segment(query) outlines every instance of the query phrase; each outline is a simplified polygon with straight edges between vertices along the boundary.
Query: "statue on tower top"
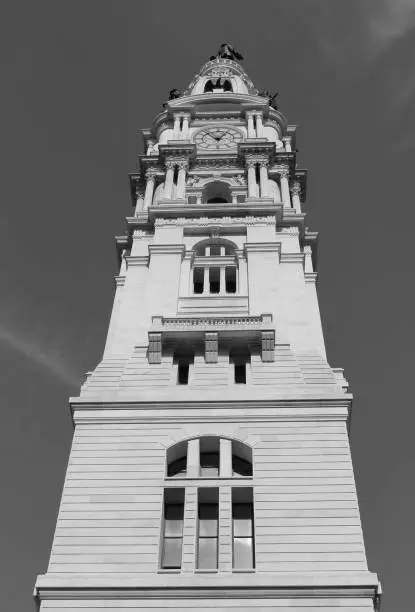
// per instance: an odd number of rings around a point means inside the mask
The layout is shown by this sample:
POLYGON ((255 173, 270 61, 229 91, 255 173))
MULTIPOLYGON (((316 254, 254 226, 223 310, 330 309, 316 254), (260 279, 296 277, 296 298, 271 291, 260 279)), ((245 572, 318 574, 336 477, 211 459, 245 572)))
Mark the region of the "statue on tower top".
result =
POLYGON ((243 56, 238 52, 230 45, 226 43, 222 43, 215 57, 211 55, 210 60, 215 60, 213 59, 221 58, 239 61, 243 60, 243 56))

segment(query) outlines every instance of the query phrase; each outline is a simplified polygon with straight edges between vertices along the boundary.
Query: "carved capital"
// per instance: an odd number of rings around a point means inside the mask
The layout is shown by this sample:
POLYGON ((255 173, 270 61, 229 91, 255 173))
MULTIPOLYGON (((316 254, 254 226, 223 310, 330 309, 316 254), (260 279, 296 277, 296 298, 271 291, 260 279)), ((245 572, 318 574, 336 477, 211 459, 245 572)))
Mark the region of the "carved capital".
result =
POLYGON ((266 159, 262 159, 258 161, 260 162, 259 163, 260 167, 264 167, 267 168, 269 164, 268 160, 266 159))
POLYGON ((168 158, 165 162, 165 164, 166 170, 173 169, 174 169, 176 164, 175 160, 169 159, 168 158))
POLYGON ((277 169, 278 172, 280 176, 280 178, 288 178, 289 174, 289 168, 286 166, 279 166, 277 169))
POLYGON ((147 181, 151 180, 155 180, 155 178, 157 173, 157 169, 155 168, 148 168, 145 172, 145 176, 147 181))
POLYGON ((249 168, 255 168, 257 161, 253 158, 246 158, 245 164, 246 162, 246 166, 249 170, 249 168))
POLYGON ((178 165, 179 170, 187 170, 189 165, 187 160, 181 160, 177 162, 177 167, 178 165))

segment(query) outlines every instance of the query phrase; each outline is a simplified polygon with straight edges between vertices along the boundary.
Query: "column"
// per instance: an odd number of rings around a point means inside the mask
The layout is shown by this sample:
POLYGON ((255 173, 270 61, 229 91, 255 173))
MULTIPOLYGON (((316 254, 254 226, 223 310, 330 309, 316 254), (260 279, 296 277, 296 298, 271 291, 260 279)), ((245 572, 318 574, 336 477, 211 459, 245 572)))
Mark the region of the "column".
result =
POLYGON ((301 187, 300 183, 297 181, 295 181, 291 188, 292 200, 292 205, 295 210, 296 213, 301 213, 301 200, 300 202, 301 187))
POLYGON ((136 195, 136 201, 135 216, 138 216, 139 213, 143 211, 144 207, 144 190, 141 188, 137 190, 136 195))
POLYGON ((248 197, 253 199, 256 195, 256 181, 255 168, 256 164, 255 160, 250 159, 246 160, 246 161, 248 176, 248 197))
POLYGON ((165 183, 164 190, 164 198, 171 199, 172 195, 173 181, 174 180, 175 162, 171 160, 167 160, 165 163, 166 169, 165 183))
POLYGON ((210 267, 206 266, 204 268, 204 277, 203 290, 203 294, 208 294, 210 293, 209 274, 209 268, 210 267))
POLYGON ((265 199, 268 195, 268 172, 267 168, 268 164, 268 161, 262 160, 264 161, 260 161, 260 197, 265 199))
POLYGON ((311 246, 307 245, 305 246, 304 247, 304 254, 305 258, 304 263, 304 272, 307 273, 313 273, 314 271, 312 260, 312 251, 311 246))
POLYGON ((188 165, 187 161, 183 160, 178 162, 178 169, 179 167, 178 175, 176 195, 176 199, 182 199, 185 197, 185 193, 186 175, 188 165))
POLYGON ((289 186, 288 175, 289 177, 289 172, 288 168, 282 168, 279 172, 280 176, 281 188, 281 193, 283 205, 285 207, 291 207, 290 195, 289 186))
POLYGON ((292 152, 291 142, 291 138, 290 137, 286 137, 282 139, 284 140, 283 141, 285 146, 285 151, 288 152, 292 152))
POLYGON ((226 294, 226 268, 225 266, 221 266, 220 269, 220 294, 226 294))
POLYGON ((247 126, 248 138, 255 138, 255 133, 253 119, 253 114, 251 113, 247 113, 247 126))
POLYGON ((220 441, 220 477, 231 478, 232 476, 232 444, 231 440, 221 438, 220 441))
POLYGON ((179 140, 180 128, 180 116, 175 116, 174 119, 173 138, 173 140, 179 140))
POLYGON ((184 116, 183 118, 182 127, 181 138, 182 140, 186 140, 188 138, 189 128, 189 118, 188 116, 184 116))
POLYGON ((156 168, 150 168, 146 170, 146 184, 144 200, 144 209, 147 210, 151 206, 154 192, 155 182, 156 168))
POLYGON ((257 113, 256 118, 256 134, 257 138, 262 138, 263 136, 263 130, 262 113, 257 113))
POLYGON ((199 475, 200 453, 199 444, 199 438, 188 441, 187 458, 187 471, 186 473, 187 477, 197 478, 199 475))

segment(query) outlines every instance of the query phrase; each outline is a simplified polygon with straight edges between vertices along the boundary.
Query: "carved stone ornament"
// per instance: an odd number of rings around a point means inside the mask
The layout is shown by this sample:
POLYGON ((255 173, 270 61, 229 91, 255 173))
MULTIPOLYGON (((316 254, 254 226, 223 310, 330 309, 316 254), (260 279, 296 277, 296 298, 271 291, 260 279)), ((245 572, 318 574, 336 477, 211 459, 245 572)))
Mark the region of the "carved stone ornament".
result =
POLYGON ((147 180, 154 180, 158 172, 158 169, 153 167, 152 168, 148 168, 145 172, 145 176, 147 180))
POLYGON ((226 67, 218 66, 219 67, 214 67, 205 74, 205 76, 209 77, 218 78, 230 78, 233 74, 230 69, 226 67))
POLYGON ((289 168, 286 166, 277 166, 279 167, 275 168, 279 174, 281 178, 288 178, 289 174, 289 168))
MULTIPOLYGON (((270 216, 258 217, 251 216, 243 217, 231 217, 211 218, 207 217, 195 218, 157 218, 155 221, 155 227, 172 226, 187 226, 214 227, 233 226, 237 225, 250 226, 275 226, 275 216, 268 215, 270 216)), ((283 231, 290 229, 296 230, 298 235, 298 228, 283 228, 283 231)))
POLYGON ((257 162, 257 160, 251 157, 248 158, 247 157, 245 163, 247 168, 253 168, 256 166, 257 162))
POLYGON ((290 190, 293 195, 298 195, 298 197, 301 193, 301 184, 297 181, 295 181, 292 185, 290 190))
POLYGON ((187 170, 189 165, 188 160, 179 160, 177 163, 179 170, 187 170))
POLYGON ((145 237, 149 235, 146 231, 140 230, 134 230, 133 233, 133 239, 145 237))
POLYGON ((289 234, 289 235, 298 236, 299 234, 299 228, 294 226, 289 226, 291 227, 287 227, 281 228, 280 233, 289 234))
POLYGON ((169 159, 165 161, 165 165, 166 169, 174 169, 176 165, 176 161, 172 159, 169 159))
POLYGON ((189 187, 198 186, 200 182, 200 177, 196 175, 192 175, 194 176, 190 176, 187 181, 187 184, 189 187))

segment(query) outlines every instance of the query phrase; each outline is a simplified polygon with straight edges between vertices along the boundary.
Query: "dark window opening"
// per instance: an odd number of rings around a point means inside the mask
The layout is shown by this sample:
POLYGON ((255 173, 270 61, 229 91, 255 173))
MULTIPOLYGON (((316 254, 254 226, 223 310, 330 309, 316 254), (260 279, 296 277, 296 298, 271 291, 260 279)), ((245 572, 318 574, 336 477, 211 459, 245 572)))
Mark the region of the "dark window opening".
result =
POLYGON ((189 374, 189 362, 187 361, 179 361, 178 364, 178 375, 177 380, 179 385, 186 385, 188 384, 189 374))
POLYGON ((183 456, 173 461, 168 465, 167 470, 167 477, 181 476, 185 476, 187 469, 187 457, 183 456))
POLYGON ((246 363, 238 363, 240 364, 235 363, 234 366, 234 379, 236 384, 246 384, 246 363))
POLYGON ((209 277, 210 293, 216 294, 215 293, 220 293, 220 268, 216 267, 213 267, 209 269, 209 277))
POLYGON ((215 478, 219 476, 219 467, 220 463, 219 456, 219 438, 213 437, 203 437, 200 441, 200 476, 215 478))
POLYGON ((200 455, 200 475, 206 477, 219 477, 219 452, 202 452, 200 455))
POLYGON ((232 455, 232 468, 233 476, 249 477, 252 476, 252 464, 248 461, 236 455, 232 455))
POLYGON ((217 196, 219 197, 213 197, 207 200, 207 203, 228 203, 228 200, 225 198, 221 197, 217 196))
POLYGON ((225 275, 226 293, 236 293, 236 268, 234 267, 226 267, 225 275))
POLYGON ((203 293, 204 285, 204 269, 202 268, 194 268, 193 273, 193 290, 195 294, 201 294, 203 293))

